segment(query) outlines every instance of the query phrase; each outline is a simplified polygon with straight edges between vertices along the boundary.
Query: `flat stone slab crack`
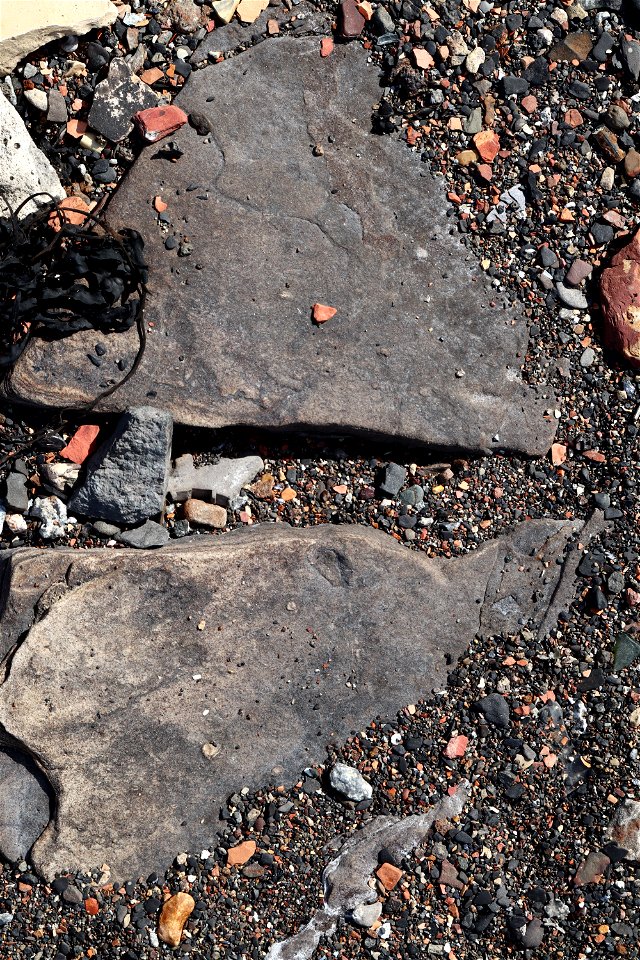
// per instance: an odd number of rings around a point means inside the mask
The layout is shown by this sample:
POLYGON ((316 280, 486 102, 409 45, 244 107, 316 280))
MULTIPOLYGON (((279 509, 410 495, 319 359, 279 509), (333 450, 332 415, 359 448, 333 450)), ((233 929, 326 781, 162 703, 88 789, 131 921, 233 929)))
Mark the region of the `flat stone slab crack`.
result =
MULTIPOLYGON (((403 143, 371 133, 371 113, 381 94, 378 72, 359 45, 337 46, 329 58, 321 58, 319 37, 272 39, 216 66, 194 72, 175 102, 212 131, 204 136, 188 124, 171 137, 183 155, 173 163, 162 143, 146 147, 108 208, 113 227, 134 226, 142 232, 150 273, 147 318, 150 333, 144 362, 135 377, 103 403, 103 409, 120 410, 129 405, 152 404, 169 410, 177 422, 215 428, 242 425, 373 435, 453 450, 546 453, 554 435, 553 396, 524 385, 520 373, 527 349, 527 325, 492 287, 454 232, 442 187, 403 143), (314 303, 335 307, 336 315, 319 327, 311 321, 314 303), (157 195, 168 205, 163 226, 153 206, 157 195)), ((43 405, 66 407, 85 403, 121 374, 116 361, 132 362, 137 346, 135 331, 111 337, 88 331, 51 343, 34 338, 5 387, 11 397, 43 405), (99 369, 86 358, 98 340, 110 351, 99 369)))
MULTIPOLYGON (((46 877, 68 869, 88 870, 106 862, 117 879, 146 874, 173 859, 176 851, 198 849, 215 835, 221 806, 239 787, 294 782, 302 768, 324 761, 326 744, 340 742, 376 716, 393 713, 444 685, 448 669, 478 632, 517 632, 524 623, 535 628, 545 618, 563 570, 562 557, 569 538, 583 527, 578 522, 530 521, 462 558, 431 560, 403 548, 382 533, 357 527, 265 525, 197 543, 178 542, 154 553, 20 549, 4 559, 4 609, 0 623, 6 679, 0 689, 0 729, 34 755, 56 794, 56 814, 33 847, 33 863, 46 877)), ((0 807, 9 802, 0 783, 0 807)))

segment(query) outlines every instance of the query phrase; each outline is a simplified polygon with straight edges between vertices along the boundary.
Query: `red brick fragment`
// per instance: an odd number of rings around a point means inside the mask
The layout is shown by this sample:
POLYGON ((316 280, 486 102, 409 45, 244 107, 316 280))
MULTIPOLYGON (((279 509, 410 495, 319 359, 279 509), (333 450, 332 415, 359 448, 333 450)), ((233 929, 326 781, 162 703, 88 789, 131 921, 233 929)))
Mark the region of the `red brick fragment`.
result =
POLYGON ((320 48, 321 57, 324 58, 328 57, 332 52, 334 48, 334 43, 332 37, 326 37, 322 38, 320 48))
POLYGON ((187 114, 175 105, 164 105, 166 106, 153 107, 140 111, 134 115, 134 120, 144 139, 150 142, 156 142, 174 133, 187 122, 188 118, 187 114))
POLYGON ((319 303, 315 303, 312 308, 313 320, 318 325, 323 324, 336 315, 337 311, 337 308, 319 303))

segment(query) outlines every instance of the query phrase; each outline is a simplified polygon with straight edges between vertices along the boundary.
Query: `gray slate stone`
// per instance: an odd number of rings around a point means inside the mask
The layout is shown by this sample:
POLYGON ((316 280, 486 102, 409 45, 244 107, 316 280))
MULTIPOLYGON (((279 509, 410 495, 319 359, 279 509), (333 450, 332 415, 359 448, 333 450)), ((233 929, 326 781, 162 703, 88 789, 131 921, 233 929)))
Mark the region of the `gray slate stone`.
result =
POLYGON ((153 407, 139 407, 127 410, 121 418, 114 433, 89 459, 86 479, 70 499, 68 507, 70 513, 120 524, 134 524, 160 513, 163 508, 166 494, 172 435, 172 420, 170 415, 153 407))
POLYGON ((395 498, 406 481, 407 472, 405 468, 401 465, 391 462, 384 468, 379 487, 381 493, 390 497, 395 498))
MULTIPOLYGON (((285 38, 267 41, 206 70, 194 71, 175 101, 183 110, 207 116, 214 130, 203 138, 188 124, 171 137, 185 154, 173 164, 157 146, 147 146, 113 199, 109 212, 113 227, 135 224, 145 239, 145 255, 151 267, 146 319, 156 324, 137 375, 103 403, 102 410, 150 401, 171 411, 177 421, 214 428, 238 424, 369 434, 459 450, 490 451, 500 448, 537 453, 547 452, 556 424, 544 411, 555 405, 551 393, 524 386, 519 373, 528 347, 526 325, 492 288, 472 256, 451 233, 444 190, 403 143, 371 133, 371 111, 380 98, 380 76, 360 45, 339 45, 326 60, 318 56, 319 38, 285 38), (192 254, 178 258, 168 249, 151 200, 158 193, 169 201, 170 236, 181 243, 186 228, 192 254), (313 325, 311 311, 315 302, 336 306, 338 313, 322 326, 313 325)), ((106 373, 86 361, 100 336, 88 331, 49 343, 34 339, 13 372, 7 388, 13 397, 65 407, 94 398, 106 373)), ((118 354, 132 363, 137 347, 135 330, 118 336, 118 354)))
POLYGON ((20 473, 14 471, 8 474, 5 483, 5 487, 4 500, 9 511, 13 512, 24 513, 27 511, 29 503, 25 477, 20 473))
POLYGON ((118 541, 126 546, 138 549, 153 549, 161 547, 165 545, 169 542, 170 536, 168 530, 162 525, 148 519, 144 524, 139 527, 119 533, 116 537, 118 541))
POLYGON ((50 816, 50 805, 47 781, 32 759, 0 741, 0 856, 10 861, 18 861, 26 858, 31 848, 49 822, 50 816))
POLYGON ((256 788, 272 781, 277 766, 279 780, 294 782, 302 768, 323 760, 327 743, 342 740, 376 715, 392 713, 444 683, 447 669, 486 622, 508 633, 518 631, 522 612, 534 626, 543 620, 563 570, 560 560, 568 536, 582 528, 578 523, 531 521, 461 559, 432 560, 404 548, 382 533, 357 527, 263 525, 215 538, 173 542, 162 550, 148 553, 25 549, 0 557, 4 603, 0 627, 0 656, 17 646, 8 677, 0 689, 0 724, 39 758, 57 797, 57 815, 33 850, 34 863, 42 873, 110 864, 115 877, 130 877, 164 865, 176 852, 209 843, 218 825, 217 812, 229 795, 245 784, 256 788), (502 602, 512 594, 518 567, 525 586, 516 609, 502 602), (221 750, 209 760, 201 749, 212 742, 221 750), (312 648, 307 641, 310 626, 318 638, 312 648), (416 643, 415 623, 423 625, 416 643), (332 670, 316 672, 327 661, 332 670))
POLYGON ((94 96, 88 119, 90 126, 112 142, 119 142, 133 130, 133 115, 138 111, 159 105, 159 97, 150 87, 133 74, 129 66, 120 58, 115 58, 111 61, 107 78, 96 85, 94 96))

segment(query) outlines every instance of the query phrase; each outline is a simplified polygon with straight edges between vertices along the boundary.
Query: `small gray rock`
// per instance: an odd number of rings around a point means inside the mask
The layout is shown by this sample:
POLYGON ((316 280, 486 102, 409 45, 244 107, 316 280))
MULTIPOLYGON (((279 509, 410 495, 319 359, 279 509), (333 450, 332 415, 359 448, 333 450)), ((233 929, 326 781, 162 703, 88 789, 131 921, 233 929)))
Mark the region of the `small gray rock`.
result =
POLYGON ((27 101, 32 107, 40 112, 46 112, 48 107, 48 99, 45 91, 36 88, 29 90, 24 90, 24 96, 27 101))
POLYGON ((50 820, 50 804, 47 781, 34 762, 24 754, 4 746, 0 751, 0 855, 10 861, 15 862, 26 858, 31 848, 50 820))
POLYGON ((379 919, 382 911, 382 904, 379 900, 369 904, 364 903, 359 905, 354 908, 351 914, 351 920, 356 925, 368 929, 379 919))
POLYGON ((121 532, 121 528, 113 524, 110 524, 104 521, 96 521, 92 526, 92 530, 99 536, 105 538, 115 538, 119 536, 121 532))
POLYGON ((17 472, 12 472, 7 477, 5 483, 6 492, 4 498, 8 511, 20 513, 25 513, 29 505, 28 495, 24 476, 17 472))
POLYGON ((406 506, 417 506, 424 501, 424 488, 416 483, 400 493, 399 498, 400 502, 406 506))
POLYGON ((590 367, 594 362, 596 357, 595 352, 591 347, 587 347, 583 352, 580 358, 580 366, 586 369, 590 367))
POLYGON ((82 892, 75 885, 71 884, 62 892, 62 899, 66 902, 72 904, 78 904, 82 903, 84 898, 82 892))
POLYGON ((133 116, 136 112, 159 105, 159 98, 152 89, 133 74, 129 66, 120 58, 114 58, 110 65, 107 78, 96 85, 94 96, 88 119, 90 126, 112 142, 119 142, 133 130, 133 116))
POLYGON ((588 309, 588 302, 584 294, 580 290, 566 286, 560 282, 556 284, 556 289, 559 297, 563 304, 573 309, 584 310, 588 309))
POLYGON ((48 104, 47 121, 50 123, 66 123, 68 116, 68 112, 65 97, 61 94, 59 90, 51 89, 48 94, 48 104))
POLYGON ((527 949, 534 949, 538 947, 542 944, 544 937, 544 929, 541 919, 535 918, 527 924, 523 939, 523 946, 527 949))
POLYGON ((489 725, 500 728, 507 728, 511 725, 510 716, 510 712, 508 704, 504 697, 498 693, 493 693, 484 697, 477 703, 477 707, 489 725))
POLYGON ((384 469, 381 481, 379 485, 380 492, 387 496, 394 498, 397 496, 406 479, 407 473, 406 469, 401 465, 391 462, 384 469))
POLYGON ((170 456, 172 429, 172 419, 169 414, 151 407, 138 407, 127 410, 122 416, 113 435, 89 460, 87 476, 83 484, 71 498, 69 504, 69 512, 120 524, 134 524, 160 513, 164 505, 170 456))
POLYGON ((384 6, 379 6, 375 11, 371 20, 372 31, 377 35, 382 35, 388 33, 394 33, 396 29, 396 24, 384 6))
POLYGON ((607 838, 611 839, 621 848, 627 851, 626 860, 640 862, 640 802, 627 798, 620 805, 616 811, 605 834, 607 838))
POLYGON ((337 792, 348 799, 355 802, 371 799, 373 792, 371 785, 364 779, 357 769, 342 763, 338 763, 331 770, 329 779, 331 787, 337 792))
POLYGON ((192 498, 209 500, 225 507, 264 469, 264 462, 259 456, 251 456, 237 459, 223 458, 215 464, 195 468, 192 455, 184 455, 176 460, 169 478, 168 493, 176 503, 192 498))
POLYGON ((628 72, 635 81, 640 77, 640 43, 634 40, 622 40, 620 48, 621 58, 628 72))
POLYGON ((170 539, 168 530, 160 524, 148 519, 143 525, 131 530, 125 531, 117 536, 118 541, 124 545, 140 549, 150 549, 164 546, 170 539))

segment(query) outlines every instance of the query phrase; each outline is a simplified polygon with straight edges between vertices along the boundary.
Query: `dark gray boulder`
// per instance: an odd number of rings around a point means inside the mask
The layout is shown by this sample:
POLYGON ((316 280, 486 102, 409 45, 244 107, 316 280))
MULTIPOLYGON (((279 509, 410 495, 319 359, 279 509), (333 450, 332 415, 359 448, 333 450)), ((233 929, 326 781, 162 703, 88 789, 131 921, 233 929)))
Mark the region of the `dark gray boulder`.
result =
MULTIPOLYGON (((143 235, 150 276, 145 320, 154 324, 143 360, 134 377, 101 405, 110 410, 151 402, 170 411, 178 422, 215 428, 237 424, 373 435, 455 450, 484 451, 506 449, 541 455, 549 448, 555 430, 553 393, 524 385, 520 373, 527 349, 527 324, 496 291, 452 231, 443 187, 405 145, 372 132, 372 113, 381 95, 380 78, 366 51, 356 44, 336 46, 330 57, 321 58, 319 38, 286 38, 267 41, 190 77, 175 103, 212 130, 204 136, 188 123, 171 137, 184 155, 174 164, 160 145, 146 147, 109 206, 110 221, 115 228, 135 225, 143 235), (313 324, 312 311, 315 303, 336 307, 337 313, 323 325, 313 324), (168 227, 159 223, 152 201, 159 194, 167 203, 168 227)), ((138 345, 135 329, 118 336, 118 352, 109 337, 109 362, 96 369, 86 358, 102 335, 90 330, 46 344, 34 337, 5 386, 13 397, 60 407, 84 402, 97 395, 106 376, 120 377, 116 357, 132 364, 138 345)))
POLYGON ((49 787, 47 781, 31 757, 10 746, 4 744, 0 736, 0 856, 10 861, 19 861, 27 857, 33 845, 49 822, 51 813, 49 787))

